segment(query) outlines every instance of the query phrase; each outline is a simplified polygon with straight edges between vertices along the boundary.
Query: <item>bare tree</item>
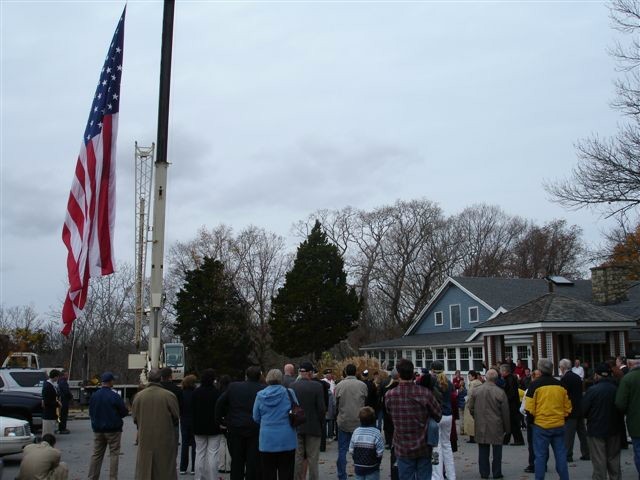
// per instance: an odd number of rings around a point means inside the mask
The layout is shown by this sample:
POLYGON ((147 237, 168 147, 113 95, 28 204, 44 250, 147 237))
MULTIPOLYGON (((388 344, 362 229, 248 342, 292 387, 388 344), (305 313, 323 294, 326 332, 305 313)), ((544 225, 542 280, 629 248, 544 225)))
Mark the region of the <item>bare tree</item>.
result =
POLYGON ((459 255, 459 264, 462 275, 474 277, 493 277, 507 274, 514 246, 524 233, 527 225, 523 219, 509 216, 498 206, 479 204, 466 208, 453 219, 458 236, 463 240, 458 251, 459 255))
POLYGON ((545 187, 555 201, 566 207, 574 209, 588 207, 601 209, 608 217, 635 209, 640 203, 640 42, 637 35, 640 30, 640 0, 614 0, 610 6, 610 16, 614 28, 631 36, 631 42, 626 45, 619 42, 609 52, 615 58, 622 75, 615 85, 617 95, 611 106, 620 111, 627 121, 619 127, 618 133, 612 138, 605 139, 595 136, 578 142, 577 149, 579 162, 570 178, 556 182, 547 182, 545 187))
POLYGON ((527 228, 526 232, 514 247, 513 263, 509 266, 511 276, 521 278, 541 278, 548 275, 560 275, 572 278, 582 278, 585 261, 585 248, 582 239, 582 230, 577 226, 568 226, 565 220, 554 220, 541 227, 531 224, 527 228))

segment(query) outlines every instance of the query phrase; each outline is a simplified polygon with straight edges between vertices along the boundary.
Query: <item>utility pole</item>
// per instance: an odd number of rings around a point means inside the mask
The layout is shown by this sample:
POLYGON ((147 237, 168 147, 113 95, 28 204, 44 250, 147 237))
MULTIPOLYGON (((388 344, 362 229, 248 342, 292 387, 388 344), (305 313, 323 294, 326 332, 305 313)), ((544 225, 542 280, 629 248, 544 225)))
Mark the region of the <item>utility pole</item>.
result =
POLYGON ((157 137, 157 154, 155 162, 152 257, 151 268, 151 306, 152 312, 150 330, 150 352, 151 368, 159 368, 161 328, 161 310, 163 302, 163 273, 165 230, 166 190, 168 164, 167 159, 168 128, 171 70, 174 9, 175 4, 174 0, 164 0, 160 78, 157 137))

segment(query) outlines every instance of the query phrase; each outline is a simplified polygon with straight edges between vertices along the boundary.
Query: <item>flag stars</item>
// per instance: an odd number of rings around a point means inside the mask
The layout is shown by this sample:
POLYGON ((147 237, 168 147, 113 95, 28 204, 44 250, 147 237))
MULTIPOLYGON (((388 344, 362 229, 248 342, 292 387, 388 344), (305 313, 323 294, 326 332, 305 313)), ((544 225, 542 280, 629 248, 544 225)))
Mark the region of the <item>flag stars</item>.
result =
POLYGON ((106 73, 111 73, 112 70, 109 66, 106 70, 106 73))
POLYGON ((103 123, 102 122, 98 123, 99 130, 100 129, 102 129, 103 125, 103 123))
POLYGON ((106 86, 107 85, 107 81, 105 80, 103 80, 101 84, 102 86, 106 86))
POLYGON ((111 75, 111 78, 114 82, 116 79, 116 75, 111 75))
POLYGON ((121 49, 118 47, 116 47, 116 53, 121 53, 121 49))
POLYGON ((113 94, 112 97, 114 100, 118 100, 119 96, 118 98, 118 94, 113 94))
POLYGON ((109 110, 112 110, 113 106, 112 108, 112 104, 109 103, 107 106, 109 110))
POLYGON ((118 65, 117 68, 118 71, 122 71, 122 65, 118 65))

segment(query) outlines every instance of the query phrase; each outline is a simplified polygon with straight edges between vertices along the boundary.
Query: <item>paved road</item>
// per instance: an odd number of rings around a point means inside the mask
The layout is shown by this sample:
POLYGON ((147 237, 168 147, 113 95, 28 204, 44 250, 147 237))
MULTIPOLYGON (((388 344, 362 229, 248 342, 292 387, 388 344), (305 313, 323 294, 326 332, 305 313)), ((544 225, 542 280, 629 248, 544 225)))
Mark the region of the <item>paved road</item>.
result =
MULTIPOLYGON (((57 446, 61 449, 64 461, 68 463, 71 472, 70 479, 77 480, 86 479, 92 448, 93 437, 89 420, 77 419, 68 423, 71 434, 59 436, 57 446)), ((134 445, 135 429, 130 417, 125 420, 120 461, 119 478, 125 480, 134 479, 136 449, 134 445)), ((506 446, 503 452, 503 473, 506 479, 531 480, 533 475, 522 472, 526 465, 527 453, 526 447, 506 446)), ((459 451, 454 454, 456 465, 457 478, 464 480, 480 479, 477 468, 477 447, 462 440, 459 451)), ((335 460, 337 456, 337 442, 328 442, 327 451, 320 455, 320 479, 336 479, 335 460)), ((586 480, 591 478, 592 471, 590 461, 578 461, 570 464, 570 478, 577 480, 586 480)), ((631 449, 622 451, 622 480, 637 480, 631 449)), ((5 456, 4 480, 13 480, 18 472, 21 455, 5 456)), ((381 478, 389 479, 389 453, 385 450, 381 478)), ((553 460, 550 460, 546 479, 556 479, 557 475, 554 470, 553 460)), ((108 478, 108 452, 104 462, 101 478, 108 478)), ((575 457, 579 458, 578 442, 576 438, 575 457)), ((221 474, 219 478, 228 479, 228 475, 221 474)), ((187 479, 193 477, 189 476, 178 476, 187 479)), ((348 466, 351 473, 352 467, 348 466)))

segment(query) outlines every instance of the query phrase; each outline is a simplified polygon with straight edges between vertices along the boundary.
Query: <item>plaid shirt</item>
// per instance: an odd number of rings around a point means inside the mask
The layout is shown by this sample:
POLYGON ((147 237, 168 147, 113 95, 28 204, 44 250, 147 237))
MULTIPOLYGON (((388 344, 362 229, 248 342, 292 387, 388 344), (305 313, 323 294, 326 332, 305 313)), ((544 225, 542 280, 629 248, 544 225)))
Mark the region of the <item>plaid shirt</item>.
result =
POLYGON ((411 382, 401 382, 397 387, 387 392, 385 396, 385 403, 387 411, 391 416, 394 427, 393 443, 396 457, 413 458, 424 457, 428 455, 428 448, 425 440, 427 423, 430 417, 439 422, 441 417, 441 409, 436 399, 428 389, 417 385, 411 382))

